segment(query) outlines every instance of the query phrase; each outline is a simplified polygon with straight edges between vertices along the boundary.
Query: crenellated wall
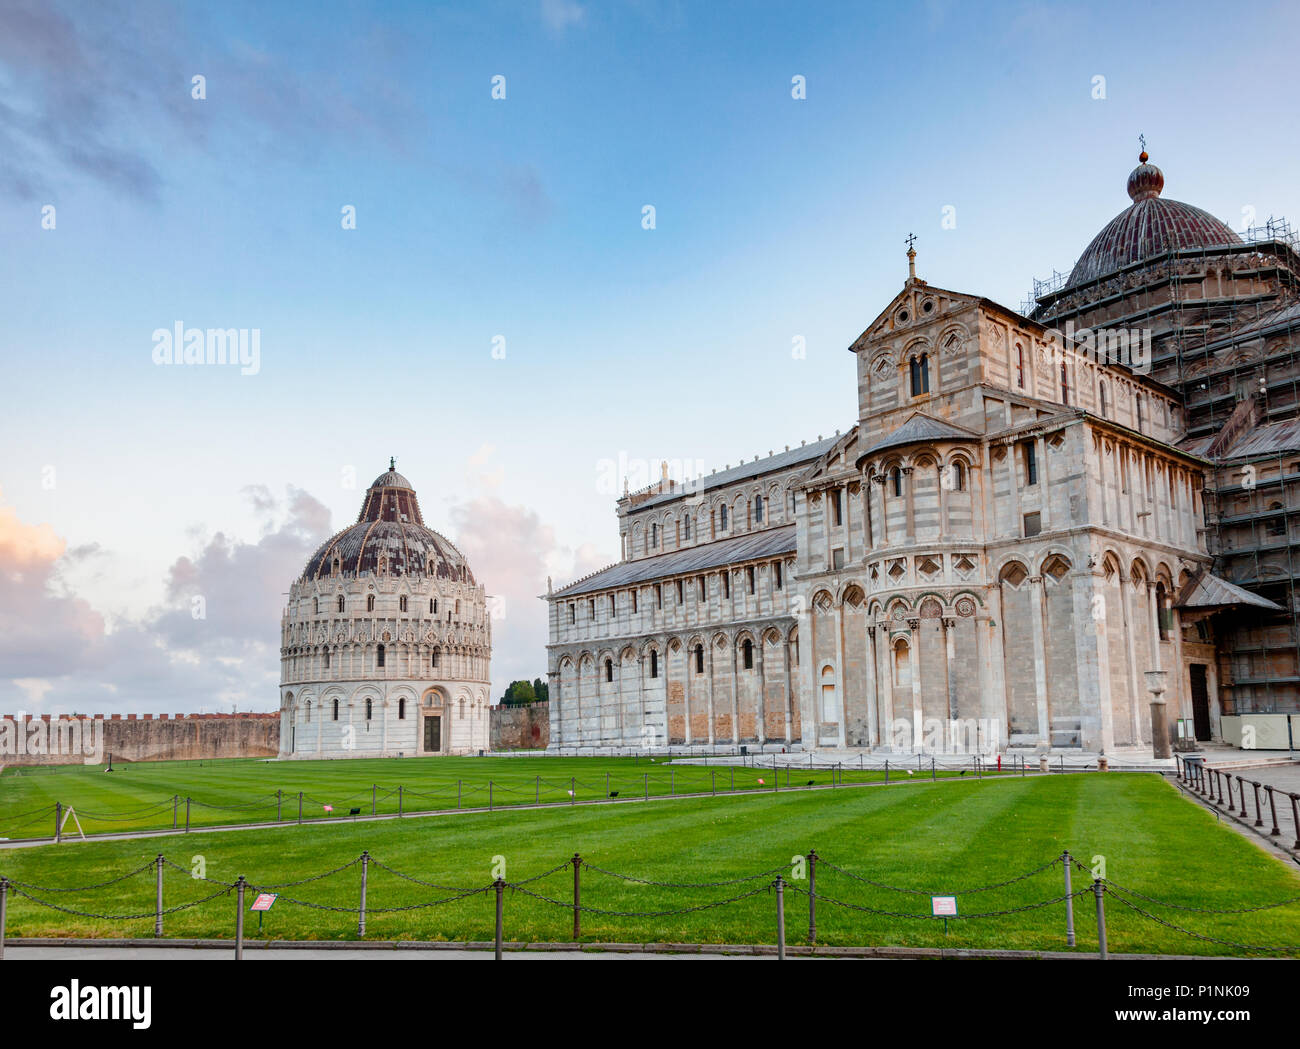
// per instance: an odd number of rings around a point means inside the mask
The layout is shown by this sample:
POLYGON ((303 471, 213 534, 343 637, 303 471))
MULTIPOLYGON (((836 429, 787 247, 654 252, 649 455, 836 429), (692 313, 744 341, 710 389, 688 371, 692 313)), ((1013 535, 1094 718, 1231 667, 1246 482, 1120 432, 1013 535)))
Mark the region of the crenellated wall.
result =
POLYGON ((236 714, 112 715, 62 717, 24 715, 20 720, 8 715, 0 720, 0 765, 28 765, 104 764, 110 756, 114 762, 122 762, 263 757, 275 757, 279 751, 280 717, 278 713, 240 713, 236 714))

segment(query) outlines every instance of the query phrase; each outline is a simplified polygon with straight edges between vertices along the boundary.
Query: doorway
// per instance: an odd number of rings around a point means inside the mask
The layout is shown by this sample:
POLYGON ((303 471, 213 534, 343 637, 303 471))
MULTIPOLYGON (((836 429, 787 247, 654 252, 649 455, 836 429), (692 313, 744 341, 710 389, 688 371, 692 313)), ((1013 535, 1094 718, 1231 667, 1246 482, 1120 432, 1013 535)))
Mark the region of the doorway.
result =
POLYGON ((437 715, 424 717, 424 753, 441 753, 441 718, 437 715))
POLYGON ((1194 663, 1189 665, 1195 739, 1199 741, 1210 741, 1211 733, 1207 679, 1207 665, 1194 663))

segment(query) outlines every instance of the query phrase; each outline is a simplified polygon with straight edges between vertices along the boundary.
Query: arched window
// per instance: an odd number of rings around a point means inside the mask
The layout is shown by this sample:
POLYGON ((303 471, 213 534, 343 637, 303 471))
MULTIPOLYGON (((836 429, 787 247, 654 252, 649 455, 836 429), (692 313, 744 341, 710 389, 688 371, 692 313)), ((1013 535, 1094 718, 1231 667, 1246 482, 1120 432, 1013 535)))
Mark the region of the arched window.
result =
POLYGON ((658 524, 652 522, 650 532, 650 545, 652 549, 656 549, 658 546, 658 524))
POLYGON ((902 472, 900 467, 896 466, 892 470, 892 480, 893 492, 896 497, 902 497, 902 472))
POLYGON ((720 507, 720 529, 725 532, 728 528, 728 508, 726 504, 722 504, 720 507))
POLYGON ((747 639, 743 642, 742 650, 743 656, 743 668, 748 670, 753 668, 753 644, 751 640, 747 639))
POLYGON ((1107 412, 1107 397, 1106 384, 1103 382, 1099 384, 1099 406, 1100 414, 1104 417, 1107 412))
POLYGON ((755 517, 755 523, 761 523, 763 520, 763 498, 760 494, 755 497, 754 509, 755 517))
POLYGON ((1025 387, 1024 368, 1024 356, 1023 347, 1018 344, 1016 346, 1016 378, 1017 386, 1022 389, 1025 387))
POLYGON ((408 600, 407 596, 403 595, 399 597, 399 611, 404 612, 408 611, 408 600))
POLYGON ((953 491, 964 491, 966 486, 966 473, 964 463, 960 460, 955 460, 949 465, 951 487, 953 491))
POLYGON ((312 710, 312 703, 309 699, 306 704, 305 715, 306 713, 306 722, 309 723, 311 722, 312 710))
POLYGON ((704 652, 702 644, 697 644, 694 651, 695 661, 695 670, 696 674, 703 674, 704 670, 704 652))
POLYGON ((431 669, 437 669, 439 665, 439 650, 435 648, 431 653, 431 669))
POLYGON ((458 718, 463 719, 465 715, 465 702, 463 698, 460 698, 458 705, 458 718))
POLYGON ((1169 598, 1164 583, 1162 581, 1157 583, 1156 592, 1158 628, 1160 640, 1165 641, 1169 640, 1169 634, 1172 627, 1172 611, 1169 605, 1169 598))
POLYGON ((928 361, 928 354, 923 353, 918 356, 914 356, 910 359, 911 377, 911 393, 913 397, 929 392, 928 361))
POLYGON ((658 664, 657 651, 651 649, 650 656, 650 677, 653 679, 658 677, 658 664))
POLYGON ((319 614, 319 598, 314 596, 313 601, 313 614, 319 614))
POLYGON ((329 649, 325 649, 323 652, 323 666, 326 670, 330 669, 331 661, 331 653, 329 649))
POLYGON ((336 697, 332 702, 332 721, 338 721, 339 717, 339 703, 336 697))
POLYGON ((342 614, 345 610, 345 598, 343 594, 339 594, 337 600, 337 611, 342 614))
POLYGON ((372 718, 372 699, 367 696, 365 703, 365 719, 369 722, 372 718))
POLYGON ((1136 411, 1137 429, 1139 433, 1143 433, 1144 421, 1144 416, 1142 396, 1138 394, 1135 401, 1136 407, 1136 411))
POLYGON ((690 540, 691 536, 691 518, 689 514, 683 518, 683 524, 684 540, 690 540))
POLYGON ((1062 362, 1060 366, 1061 404, 1069 405, 1069 384, 1067 363, 1062 362))
POLYGON ((613 682, 613 667, 612 660, 607 658, 605 661, 605 676, 607 682, 613 682))
POLYGON ((405 716, 405 697, 399 697, 398 706, 398 720, 404 720, 405 716))
POLYGON ((367 596, 367 611, 374 611, 375 605, 375 596, 372 594, 367 596))
POLYGON ((385 668, 385 659, 386 653, 384 644, 380 644, 377 649, 377 668, 385 668))
POLYGON ((338 558, 335 558, 332 563, 332 574, 337 575, 340 569, 340 562, 338 558))

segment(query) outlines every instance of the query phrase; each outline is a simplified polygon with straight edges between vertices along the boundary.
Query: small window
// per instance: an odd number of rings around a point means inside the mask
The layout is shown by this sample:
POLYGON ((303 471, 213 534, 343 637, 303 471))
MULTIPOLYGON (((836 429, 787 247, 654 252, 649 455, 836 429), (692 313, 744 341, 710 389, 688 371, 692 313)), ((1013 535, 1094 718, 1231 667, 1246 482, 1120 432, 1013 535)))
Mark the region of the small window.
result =
POLYGON ((589 600, 589 619, 594 621, 596 617, 596 604, 594 598, 589 600))
POLYGON ((650 677, 653 679, 658 677, 658 664, 657 651, 651 649, 650 656, 650 677))
POLYGON ((570 619, 570 623, 572 624, 576 623, 576 604, 572 603, 569 606, 570 619))
POLYGON ((650 546, 653 549, 658 547, 658 524, 652 522, 650 532, 650 546))
POLYGON ((429 602, 429 610, 430 614, 436 614, 436 600, 431 598, 429 602))
POLYGON ((405 720, 405 697, 399 697, 398 706, 398 720, 405 720))
POLYGON ((832 506, 834 525, 839 528, 843 523, 843 511, 842 494, 841 490, 837 489, 832 494, 832 498, 831 502, 832 506))
POLYGON ((1173 622, 1173 617, 1168 595, 1163 581, 1157 583, 1156 591, 1158 627, 1160 641, 1168 641, 1173 622))
POLYGON ((763 497, 759 495, 755 497, 754 510, 756 523, 762 523, 763 519, 763 497))
POLYGON ((835 548, 832 552, 832 568, 835 570, 840 570, 844 568, 845 561, 844 548, 835 548))
POLYGON ((1038 475, 1036 457, 1036 447, 1034 442, 1028 441, 1022 444, 1024 460, 1026 483, 1027 487, 1038 484, 1038 475))
POLYGON ((1101 415, 1105 417, 1107 413, 1107 397, 1106 384, 1103 382, 1099 384, 1098 392, 1099 394, 1099 410, 1101 415))
POLYGON ((1024 370, 1024 356, 1023 347, 1017 344, 1016 348, 1016 378, 1017 386, 1022 389, 1025 387, 1024 370))
POLYGON ((1142 397, 1139 393, 1135 398, 1136 412, 1136 427, 1139 433, 1143 433, 1144 423, 1144 414, 1142 397))
POLYGON ((375 597, 373 594, 367 596, 367 611, 374 611, 375 607, 375 597))
POLYGON ((331 651, 327 649, 323 653, 323 665, 326 670, 330 669, 331 661, 331 651))
POLYGON ((1024 536, 1027 538, 1040 534, 1041 530, 1041 516, 1039 512, 1024 514, 1024 536))
POLYGON ((918 356, 913 356, 910 361, 911 377, 911 394, 915 397, 929 392, 928 355, 924 353, 918 356))
POLYGON ((306 704, 305 714, 307 723, 311 723, 312 709, 312 701, 308 700, 306 704))
POLYGON ((694 651, 695 661, 695 670, 696 674, 703 674, 704 670, 704 652, 702 644, 697 644, 694 651))
POLYGON ((437 669, 439 666, 439 651, 435 648, 431 653, 431 669, 437 669))
POLYGON ((340 594, 337 599, 337 611, 342 614, 345 610, 345 599, 344 595, 340 594))
POLYGON ((704 575, 703 576, 698 577, 698 592, 699 600, 703 603, 706 599, 706 583, 704 575))
POLYGON ((900 467, 896 466, 892 470, 892 484, 894 497, 902 497, 902 471, 900 467))
POLYGON ((683 531, 685 540, 689 541, 691 537, 691 517, 688 515, 683 518, 683 531))
POLYGON ((404 612, 408 611, 408 600, 407 596, 403 595, 399 597, 399 611, 404 612))
POLYGON ((368 721, 372 720, 372 698, 367 698, 365 702, 365 719, 368 721))
POLYGON ((613 682, 613 667, 612 660, 607 658, 605 661, 605 677, 607 682, 613 682))
POLYGON ((954 491, 964 491, 966 486, 965 468, 964 463, 959 460, 955 460, 949 465, 950 474, 949 474, 951 489, 954 491))
POLYGON ((729 600, 731 596, 730 591, 730 574, 729 570, 724 570, 722 575, 724 598, 729 600))
POLYGON ((1067 363, 1061 362, 1060 369, 1061 403, 1065 405, 1069 405, 1069 381, 1067 363))
POLYGON ((751 640, 746 639, 743 644, 742 653, 743 651, 743 668, 748 670, 753 668, 753 644, 751 640))
POLYGON ((631 599, 631 610, 633 614, 638 613, 638 591, 634 589, 630 591, 631 599))
POLYGON ((781 562, 776 562, 774 565, 774 571, 775 585, 776 589, 781 589, 783 586, 783 567, 781 562))
POLYGON ((676 583, 677 604, 680 605, 684 603, 684 581, 679 579, 676 583))
POLYGON ((720 508, 720 529, 725 532, 728 528, 728 508, 724 503, 720 508))
POLYGON ((332 721, 338 721, 339 717, 339 703, 337 698, 332 701, 332 721))
POLYGON ((617 613, 616 604, 616 595, 611 593, 609 596, 609 610, 611 618, 615 617, 617 613))
POLYGON ((313 601, 313 614, 319 614, 319 598, 314 596, 313 601))
POLYGON ((655 584, 655 595, 656 609, 662 610, 662 584, 655 584))
POLYGON ((386 651, 384 645, 380 644, 377 649, 377 668, 385 668, 385 663, 386 651))
POLYGON ((751 594, 755 593, 755 570, 753 566, 749 566, 746 570, 747 593, 751 594))

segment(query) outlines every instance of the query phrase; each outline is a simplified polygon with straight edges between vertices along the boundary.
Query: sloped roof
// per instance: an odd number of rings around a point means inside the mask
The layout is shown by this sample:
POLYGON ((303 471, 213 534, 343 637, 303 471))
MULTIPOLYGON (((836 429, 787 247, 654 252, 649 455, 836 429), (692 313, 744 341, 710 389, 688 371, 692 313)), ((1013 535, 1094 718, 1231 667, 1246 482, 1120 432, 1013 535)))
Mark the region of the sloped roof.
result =
POLYGON ((901 425, 872 446, 868 447, 860 454, 859 459, 889 448, 915 443, 950 440, 980 440, 979 435, 974 432, 917 411, 901 425))
MULTIPOLYGON (((1225 459, 1247 458, 1291 451, 1300 451, 1300 419, 1289 419, 1262 425, 1247 431, 1218 458, 1225 459)), ((1179 449, 1202 456, 1215 437, 1211 435, 1180 442, 1179 449)))
POLYGON ((840 434, 814 443, 795 448, 708 475, 695 481, 677 485, 638 503, 627 512, 631 514, 678 499, 692 491, 697 495, 707 491, 728 486, 748 479, 815 460, 831 448, 840 438, 840 434))
POLYGON ((1185 609, 1210 609, 1242 605, 1262 608, 1274 611, 1284 611, 1280 605, 1205 571, 1186 584, 1177 596, 1174 606, 1185 609))
POLYGON ((568 597, 670 576, 700 572, 732 563, 793 553, 796 549, 796 526, 788 525, 760 531, 651 557, 618 563, 553 592, 552 597, 568 597))

